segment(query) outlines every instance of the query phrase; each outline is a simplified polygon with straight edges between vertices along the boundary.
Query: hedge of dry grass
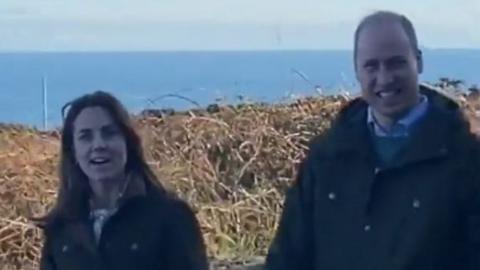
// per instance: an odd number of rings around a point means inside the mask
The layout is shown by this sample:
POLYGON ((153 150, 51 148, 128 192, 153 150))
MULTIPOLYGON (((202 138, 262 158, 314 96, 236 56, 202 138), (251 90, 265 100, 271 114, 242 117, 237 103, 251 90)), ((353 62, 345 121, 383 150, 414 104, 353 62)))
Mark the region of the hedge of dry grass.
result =
MULTIPOLYGON (((284 192, 296 174, 296 167, 304 155, 308 141, 329 126, 330 121, 347 98, 343 97, 305 98, 288 105, 245 105, 240 108, 224 107, 214 114, 200 113, 170 116, 166 118, 136 118, 135 122, 144 141, 144 145, 149 161, 164 185, 175 191, 189 202, 196 211, 211 258, 220 260, 264 256, 273 236, 282 205, 284 192)), ((46 212, 53 202, 57 186, 56 172, 59 144, 59 132, 44 133, 18 126, 0 126, 0 261, 1 269, 26 269, 37 265, 42 236, 39 230, 29 223, 27 217, 40 215, 46 212)))

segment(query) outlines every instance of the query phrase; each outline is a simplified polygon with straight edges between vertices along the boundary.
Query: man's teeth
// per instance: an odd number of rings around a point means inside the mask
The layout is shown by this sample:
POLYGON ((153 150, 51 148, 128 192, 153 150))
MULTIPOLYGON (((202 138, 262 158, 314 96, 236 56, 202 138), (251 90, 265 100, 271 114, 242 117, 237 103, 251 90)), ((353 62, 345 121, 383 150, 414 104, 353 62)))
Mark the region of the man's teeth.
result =
POLYGON ((393 96, 394 95, 398 93, 400 91, 398 90, 388 90, 386 91, 382 91, 378 93, 378 96, 382 98, 387 97, 393 96))

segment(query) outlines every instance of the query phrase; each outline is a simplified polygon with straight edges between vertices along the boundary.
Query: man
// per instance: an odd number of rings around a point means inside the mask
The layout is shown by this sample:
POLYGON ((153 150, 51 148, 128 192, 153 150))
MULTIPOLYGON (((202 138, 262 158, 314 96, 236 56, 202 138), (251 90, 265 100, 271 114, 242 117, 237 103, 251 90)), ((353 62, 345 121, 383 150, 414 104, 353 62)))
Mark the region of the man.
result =
POLYGON ((453 101, 435 91, 419 86, 418 77, 424 67, 413 24, 405 17, 391 12, 381 11, 368 16, 361 21, 355 33, 354 60, 356 75, 362 90, 362 97, 351 102, 340 112, 329 130, 313 141, 308 155, 300 167, 297 180, 287 194, 285 205, 277 233, 267 256, 266 268, 270 270, 297 269, 307 270, 358 269, 379 270, 480 269, 480 208, 479 185, 475 171, 478 167, 478 145, 458 105, 453 101))

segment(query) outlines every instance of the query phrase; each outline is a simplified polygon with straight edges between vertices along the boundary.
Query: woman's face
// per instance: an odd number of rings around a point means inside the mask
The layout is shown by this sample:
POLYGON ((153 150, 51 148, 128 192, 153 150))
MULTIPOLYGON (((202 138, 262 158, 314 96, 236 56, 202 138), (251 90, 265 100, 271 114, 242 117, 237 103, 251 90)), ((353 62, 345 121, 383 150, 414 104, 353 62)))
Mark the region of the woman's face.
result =
POLYGON ((127 157, 127 150, 125 137, 108 112, 101 107, 87 107, 82 110, 73 122, 73 143, 75 158, 78 164, 90 181, 119 181, 124 173, 127 157))

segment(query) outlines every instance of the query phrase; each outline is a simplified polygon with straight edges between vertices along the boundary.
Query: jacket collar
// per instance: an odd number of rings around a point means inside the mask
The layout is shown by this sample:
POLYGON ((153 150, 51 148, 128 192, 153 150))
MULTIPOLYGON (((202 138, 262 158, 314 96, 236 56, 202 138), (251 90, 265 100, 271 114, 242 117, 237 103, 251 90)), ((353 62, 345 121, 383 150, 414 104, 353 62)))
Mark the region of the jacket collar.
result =
MULTIPOLYGON (((452 100, 431 89, 421 86, 420 89, 421 93, 427 96, 430 102, 426 115, 420 120, 416 126, 412 128, 411 138, 407 146, 401 154, 394 167, 429 159, 444 156, 449 152, 448 146, 449 138, 454 131, 465 128, 464 123, 459 119, 460 111, 459 105, 452 100)), ((373 147, 370 136, 370 131, 367 124, 368 110, 368 104, 359 97, 348 104, 341 111, 332 125, 331 130, 327 132, 327 139, 329 143, 322 145, 325 154, 331 156, 342 156, 346 157, 354 155, 373 161, 374 157, 373 147)))
MULTIPOLYGON (((95 216, 99 213, 105 212, 107 214, 113 215, 130 200, 137 197, 141 197, 146 196, 147 191, 146 190, 146 186, 145 182, 141 176, 135 173, 129 173, 126 178, 124 185, 121 190, 117 201, 115 207, 112 209, 93 209, 90 207, 89 216, 91 218, 95 216)), ((90 205, 92 205, 90 201, 90 205)))
POLYGON ((371 106, 368 106, 367 115, 367 122, 372 131, 378 136, 383 137, 408 137, 410 132, 411 127, 424 116, 428 109, 428 97, 425 95, 420 95, 420 102, 415 106, 403 117, 396 122, 392 127, 391 131, 386 131, 374 116, 373 109, 371 106))
MULTIPOLYGON (((72 240, 85 247, 93 256, 98 257, 98 251, 96 247, 96 241, 93 232, 91 223, 88 220, 92 218, 92 213, 91 211, 89 217, 90 218, 67 223, 66 226, 68 227, 67 231, 71 232, 72 240)), ((117 208, 113 210, 113 216, 124 206, 132 199, 147 196, 147 191, 146 184, 142 176, 134 173, 130 173, 127 177, 126 183, 117 203, 117 208)))
POLYGON ((120 196, 119 200, 123 202, 133 198, 136 197, 142 196, 146 196, 147 190, 146 191, 146 186, 144 178, 136 173, 130 173, 127 178, 127 181, 125 186, 120 196))

